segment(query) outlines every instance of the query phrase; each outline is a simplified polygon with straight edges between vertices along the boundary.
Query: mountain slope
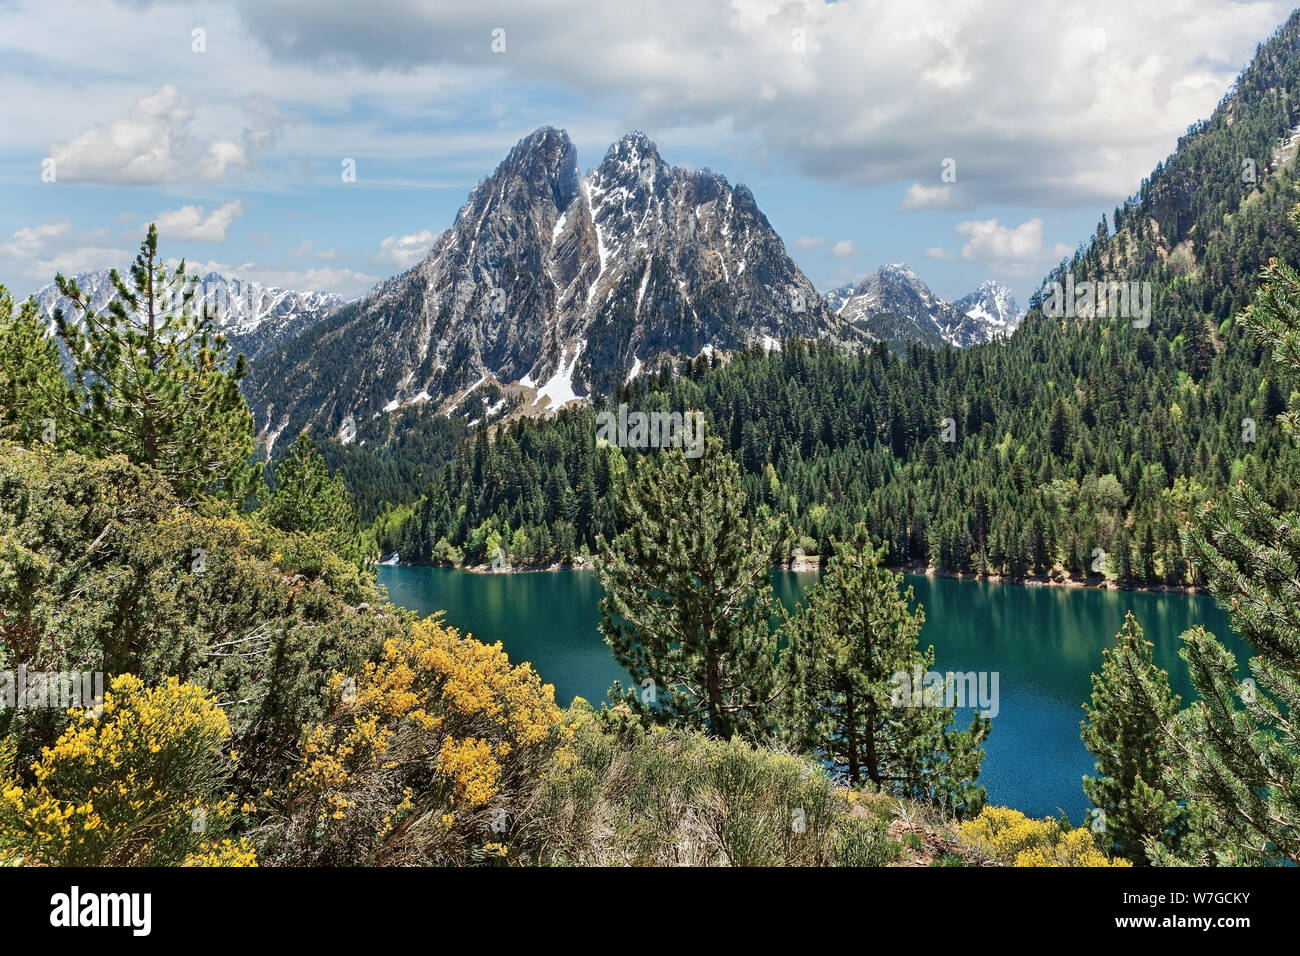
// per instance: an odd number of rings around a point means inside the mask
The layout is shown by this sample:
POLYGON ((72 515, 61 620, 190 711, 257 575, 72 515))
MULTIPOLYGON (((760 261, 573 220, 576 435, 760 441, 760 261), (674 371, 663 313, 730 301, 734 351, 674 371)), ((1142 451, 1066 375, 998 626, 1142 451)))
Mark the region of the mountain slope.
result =
POLYGON ((727 350, 792 336, 861 338, 840 324, 790 257, 748 189, 706 170, 669 168, 645 134, 631 133, 610 148, 600 166, 580 178, 575 150, 566 133, 547 126, 520 141, 490 178, 483 180, 420 265, 382 284, 298 340, 271 351, 255 364, 246 387, 263 434, 310 424, 331 435, 350 419, 363 433, 379 415, 426 401, 443 410, 482 404, 469 393, 490 385, 507 401, 534 412, 553 410, 578 397, 609 392, 643 364, 661 354, 695 355, 707 347, 727 350))

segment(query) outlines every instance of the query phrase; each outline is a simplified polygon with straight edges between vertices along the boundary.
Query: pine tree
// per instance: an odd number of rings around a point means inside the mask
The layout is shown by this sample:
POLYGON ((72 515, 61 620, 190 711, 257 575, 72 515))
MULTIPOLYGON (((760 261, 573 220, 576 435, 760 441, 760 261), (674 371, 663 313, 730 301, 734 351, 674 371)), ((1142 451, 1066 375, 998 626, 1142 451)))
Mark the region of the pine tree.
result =
POLYGON ((55 324, 74 364, 76 442, 81 449, 97 455, 118 454, 160 472, 183 501, 192 501, 202 493, 221 492, 242 497, 255 477, 249 463, 254 447, 252 417, 237 385, 246 372, 242 354, 228 365, 225 338, 214 330, 214 314, 207 307, 194 311, 194 281, 187 279, 184 262, 172 271, 159 259, 156 227, 152 223, 126 281, 115 269, 110 274, 116 296, 102 312, 93 311, 75 281, 56 275, 58 290, 72 302, 72 318, 56 309, 55 324))
MULTIPOLYGON (((1229 610, 1232 624, 1257 654, 1248 661, 1251 678, 1239 681, 1236 657, 1202 627, 1185 632, 1182 652, 1200 698, 1180 722, 1176 739, 1182 753, 1175 767, 1175 780, 1186 798, 1207 808, 1228 843, 1215 854, 1219 861, 1300 860, 1300 733, 1296 721, 1300 706, 1300 514, 1277 511, 1243 481, 1226 497, 1207 503, 1182 535, 1189 559, 1219 603, 1229 610)), ((1270 258, 1252 302, 1236 320, 1260 347, 1271 347, 1278 371, 1294 385, 1300 378, 1300 273, 1282 262, 1270 258)), ((1288 435, 1300 438, 1300 406, 1295 405, 1278 417, 1288 435)), ((1292 212, 1293 222, 1300 226, 1299 205, 1292 212)))
POLYGON ((793 743, 844 769, 851 783, 869 781, 899 795, 935 802, 956 813, 979 813, 985 792, 976 782, 983 756, 982 744, 992 724, 977 712, 968 731, 952 730, 956 710, 948 699, 936 700, 923 681, 934 665, 934 647, 921 651, 917 642, 924 620, 924 608, 911 609, 913 589, 900 590, 902 576, 882 567, 882 553, 873 549, 860 526, 854 543, 838 542, 820 582, 809 589, 806 603, 785 621, 788 644, 782 656, 782 669, 789 683, 787 732, 793 743))
POLYGON ((1091 703, 1084 705, 1086 718, 1082 725, 1083 743, 1096 759, 1097 777, 1083 777, 1083 789, 1097 811, 1093 828, 1109 842, 1110 851, 1143 866, 1150 862, 1144 843, 1148 838, 1172 845, 1183 810, 1161 790, 1161 778, 1171 753, 1163 729, 1175 720, 1180 700, 1170 689, 1166 672, 1154 666, 1151 643, 1145 639, 1141 627, 1130 611, 1117 637, 1117 647, 1105 650, 1100 674, 1093 674, 1091 703))
POLYGON ((745 514, 746 497, 735 461, 725 454, 717 440, 711 438, 701 456, 692 460, 677 449, 644 457, 620 497, 623 531, 612 541, 601 540, 599 577, 606 596, 602 599, 600 628, 620 664, 629 672, 636 686, 626 690, 616 685, 610 696, 657 721, 703 728, 716 737, 760 737, 770 724, 777 639, 771 624, 778 611, 769 576, 777 557, 775 528, 761 516, 752 522, 745 514))
POLYGON ((68 387, 56 345, 39 317, 37 306, 33 298, 23 302, 16 316, 12 299, 6 288, 0 285, 0 438, 31 445, 37 442, 57 443, 66 439, 68 387))
POLYGON ((331 476, 323 458, 307 433, 303 432, 298 436, 285 459, 274 467, 275 485, 261 514, 272 525, 282 530, 314 533, 322 536, 335 552, 360 564, 364 558, 359 521, 347 487, 339 474, 331 476))

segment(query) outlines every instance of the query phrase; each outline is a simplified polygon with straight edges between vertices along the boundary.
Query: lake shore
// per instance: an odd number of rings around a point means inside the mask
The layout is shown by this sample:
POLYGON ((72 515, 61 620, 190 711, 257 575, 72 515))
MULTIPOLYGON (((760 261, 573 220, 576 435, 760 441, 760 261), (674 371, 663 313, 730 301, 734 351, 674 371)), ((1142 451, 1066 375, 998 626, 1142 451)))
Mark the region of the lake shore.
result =
MULTIPOLYGON (((1026 587, 1055 587, 1197 595, 1209 594, 1204 588, 1194 586, 1146 585, 1113 581, 1101 578, 1089 579, 1059 578, 1039 575, 1019 577, 961 572, 943 572, 933 566, 915 563, 889 567, 895 572, 923 575, 927 577, 1015 585, 1026 587)), ((577 555, 572 563, 557 561, 536 564, 498 565, 481 564, 452 566, 427 564, 416 562, 396 562, 397 566, 415 566, 448 567, 476 574, 506 574, 569 571, 590 571, 595 569, 595 561, 577 555)), ((776 565, 772 569, 804 573, 815 573, 820 570, 820 561, 815 557, 805 557, 799 560, 776 565)), ((380 562, 391 566, 393 562, 380 562)))

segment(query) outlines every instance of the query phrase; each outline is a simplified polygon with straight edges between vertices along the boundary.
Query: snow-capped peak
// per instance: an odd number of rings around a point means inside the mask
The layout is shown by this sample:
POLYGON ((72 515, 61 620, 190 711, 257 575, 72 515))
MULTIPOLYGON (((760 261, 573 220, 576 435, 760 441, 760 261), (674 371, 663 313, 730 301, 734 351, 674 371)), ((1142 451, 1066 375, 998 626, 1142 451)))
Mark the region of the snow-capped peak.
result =
POLYGON ((986 280, 974 291, 956 301, 954 305, 963 311, 966 315, 995 327, 1000 331, 1009 332, 1018 325, 1023 316, 1010 289, 994 280, 986 280))
POLYGON ((905 263, 881 265, 856 285, 846 284, 827 292, 823 297, 831 310, 870 336, 899 345, 908 342, 918 342, 934 347, 946 345, 965 347, 990 341, 996 336, 1009 333, 1019 321, 1020 316, 1010 290, 994 282, 986 282, 974 293, 951 305, 935 294, 918 274, 905 263))

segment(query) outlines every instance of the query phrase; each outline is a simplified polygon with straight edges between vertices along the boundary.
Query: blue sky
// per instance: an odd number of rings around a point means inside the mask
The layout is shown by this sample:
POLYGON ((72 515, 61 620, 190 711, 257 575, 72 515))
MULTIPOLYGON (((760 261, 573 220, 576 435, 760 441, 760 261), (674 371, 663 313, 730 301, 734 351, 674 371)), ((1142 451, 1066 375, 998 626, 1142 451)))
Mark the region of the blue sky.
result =
POLYGON ((748 186, 804 271, 822 289, 859 277, 881 263, 906 261, 950 300, 992 277, 1010 285, 1023 305, 1050 265, 1074 248, 1173 146, 1188 124, 1209 114, 1253 51, 1289 13, 1284 4, 1175 0, 1158 11, 1130 3, 825 3, 820 0, 723 0, 471 2, 236 0, 190 3, 0 0, 0 283, 23 296, 65 272, 127 264, 149 221, 158 221, 166 254, 265 284, 359 295, 376 281, 412 265, 519 137, 546 123, 569 130, 585 172, 624 131, 644 129, 670 164, 708 167, 748 186), (356 182, 341 182, 341 163, 356 160, 356 182))

